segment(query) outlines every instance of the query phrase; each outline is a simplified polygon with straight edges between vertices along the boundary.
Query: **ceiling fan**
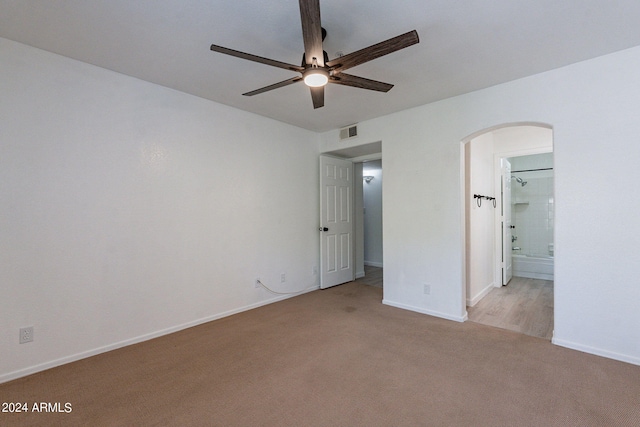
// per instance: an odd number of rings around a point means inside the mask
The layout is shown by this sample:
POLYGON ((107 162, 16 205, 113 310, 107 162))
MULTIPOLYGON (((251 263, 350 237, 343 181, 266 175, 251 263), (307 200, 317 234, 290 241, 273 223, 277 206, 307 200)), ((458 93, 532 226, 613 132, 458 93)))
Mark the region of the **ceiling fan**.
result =
POLYGON ((418 33, 414 30, 330 61, 323 49, 322 42, 326 35, 325 29, 321 27, 319 0, 299 0, 303 39, 305 51, 302 58, 302 65, 298 66, 211 44, 211 50, 217 52, 260 63, 297 72, 302 75, 242 94, 246 96, 252 96, 302 81, 309 86, 314 109, 324 106, 324 85, 330 83, 383 92, 388 92, 394 85, 344 73, 345 70, 410 46, 419 42, 418 33))

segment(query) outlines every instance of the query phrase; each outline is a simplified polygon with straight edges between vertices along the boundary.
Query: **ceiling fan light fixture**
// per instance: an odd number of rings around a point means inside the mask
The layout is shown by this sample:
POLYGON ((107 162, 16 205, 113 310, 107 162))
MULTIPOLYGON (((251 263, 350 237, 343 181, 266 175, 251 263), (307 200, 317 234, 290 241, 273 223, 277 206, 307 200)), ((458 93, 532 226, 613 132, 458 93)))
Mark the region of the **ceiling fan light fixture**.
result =
POLYGON ((307 86, 312 87, 320 87, 324 86, 328 83, 329 79, 329 74, 325 69, 319 68, 314 67, 307 70, 304 74, 304 82, 307 86))

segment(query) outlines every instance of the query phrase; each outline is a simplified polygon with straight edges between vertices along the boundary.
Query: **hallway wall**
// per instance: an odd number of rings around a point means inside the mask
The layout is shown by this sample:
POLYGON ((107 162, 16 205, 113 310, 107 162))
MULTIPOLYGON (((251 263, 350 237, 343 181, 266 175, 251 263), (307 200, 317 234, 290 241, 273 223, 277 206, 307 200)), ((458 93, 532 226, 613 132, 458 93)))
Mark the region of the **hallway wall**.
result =
POLYGON ((465 164, 467 168, 465 176, 467 180, 465 200, 466 222, 466 302, 467 306, 473 306, 493 288, 500 281, 500 277, 495 277, 495 265, 497 261, 495 257, 495 209, 491 200, 480 199, 481 206, 478 206, 477 199, 473 198, 474 194, 491 197, 496 197, 499 203, 499 188, 495 189, 494 152, 493 132, 488 132, 469 141, 464 148, 466 156, 465 164))
POLYGON ((382 196, 383 179, 382 172, 382 160, 375 160, 363 163, 363 176, 371 176, 374 178, 369 182, 363 181, 364 215, 364 264, 377 267, 383 267, 383 226, 382 209, 383 205, 382 196))

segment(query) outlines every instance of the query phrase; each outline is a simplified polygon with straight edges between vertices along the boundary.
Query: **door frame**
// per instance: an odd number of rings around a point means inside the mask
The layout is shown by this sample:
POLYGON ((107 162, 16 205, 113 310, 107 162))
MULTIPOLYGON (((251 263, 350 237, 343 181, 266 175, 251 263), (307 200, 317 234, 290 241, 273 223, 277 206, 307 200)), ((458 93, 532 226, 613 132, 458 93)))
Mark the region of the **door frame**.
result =
MULTIPOLYGON (((325 152, 321 152, 319 156, 331 156, 345 159, 350 161, 355 164, 375 160, 383 160, 382 147, 382 140, 377 142, 365 143, 348 147, 343 149, 325 152)), ((362 222, 364 220, 362 212, 357 213, 354 208, 352 211, 352 219, 354 222, 354 243, 351 248, 351 254, 354 265, 354 279, 357 279, 356 258, 357 253, 356 250, 359 247, 363 247, 364 236, 362 233, 358 233, 356 225, 358 221, 362 222)), ((362 193, 362 176, 356 176, 356 167, 353 168, 354 178, 354 185, 360 186, 360 190, 362 193)), ((384 214, 383 216, 382 232, 384 237, 384 214)), ((355 196, 357 192, 354 189, 354 207, 355 205, 355 196)), ((319 265, 321 265, 321 260, 318 259, 319 265)), ((322 255, 319 251, 319 257, 322 255)))
POLYGON ((501 236, 501 278, 500 282, 502 286, 506 286, 512 278, 512 252, 513 238, 512 227, 513 222, 511 205, 513 196, 512 192, 511 177, 511 164, 508 158, 503 157, 500 163, 501 180, 500 181, 500 192, 495 191, 500 195, 500 214, 501 218, 500 222, 501 236), (508 198, 504 196, 508 194, 508 198))
MULTIPOLYGON (((531 155, 547 153, 553 153, 553 146, 550 150, 546 147, 535 148, 494 153, 495 188, 500 188, 502 181, 502 176, 501 163, 502 159, 506 159, 531 155)), ((496 287, 501 287, 503 282, 502 271, 502 253, 503 249, 502 242, 503 238, 502 233, 502 218, 500 209, 496 209, 494 222, 495 240, 495 265, 494 282, 496 287)), ((496 191, 497 202, 500 207, 502 204, 502 194, 496 191)))

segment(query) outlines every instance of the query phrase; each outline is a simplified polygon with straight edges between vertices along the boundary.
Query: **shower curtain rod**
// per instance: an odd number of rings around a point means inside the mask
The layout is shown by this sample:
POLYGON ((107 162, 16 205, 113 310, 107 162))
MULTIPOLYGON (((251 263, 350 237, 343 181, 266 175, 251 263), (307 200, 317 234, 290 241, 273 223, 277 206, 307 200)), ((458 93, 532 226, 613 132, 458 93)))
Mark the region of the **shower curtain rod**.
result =
POLYGON ((515 173, 526 172, 540 171, 553 170, 553 168, 540 168, 542 169, 538 169, 522 170, 517 170, 511 171, 511 173, 515 173))

